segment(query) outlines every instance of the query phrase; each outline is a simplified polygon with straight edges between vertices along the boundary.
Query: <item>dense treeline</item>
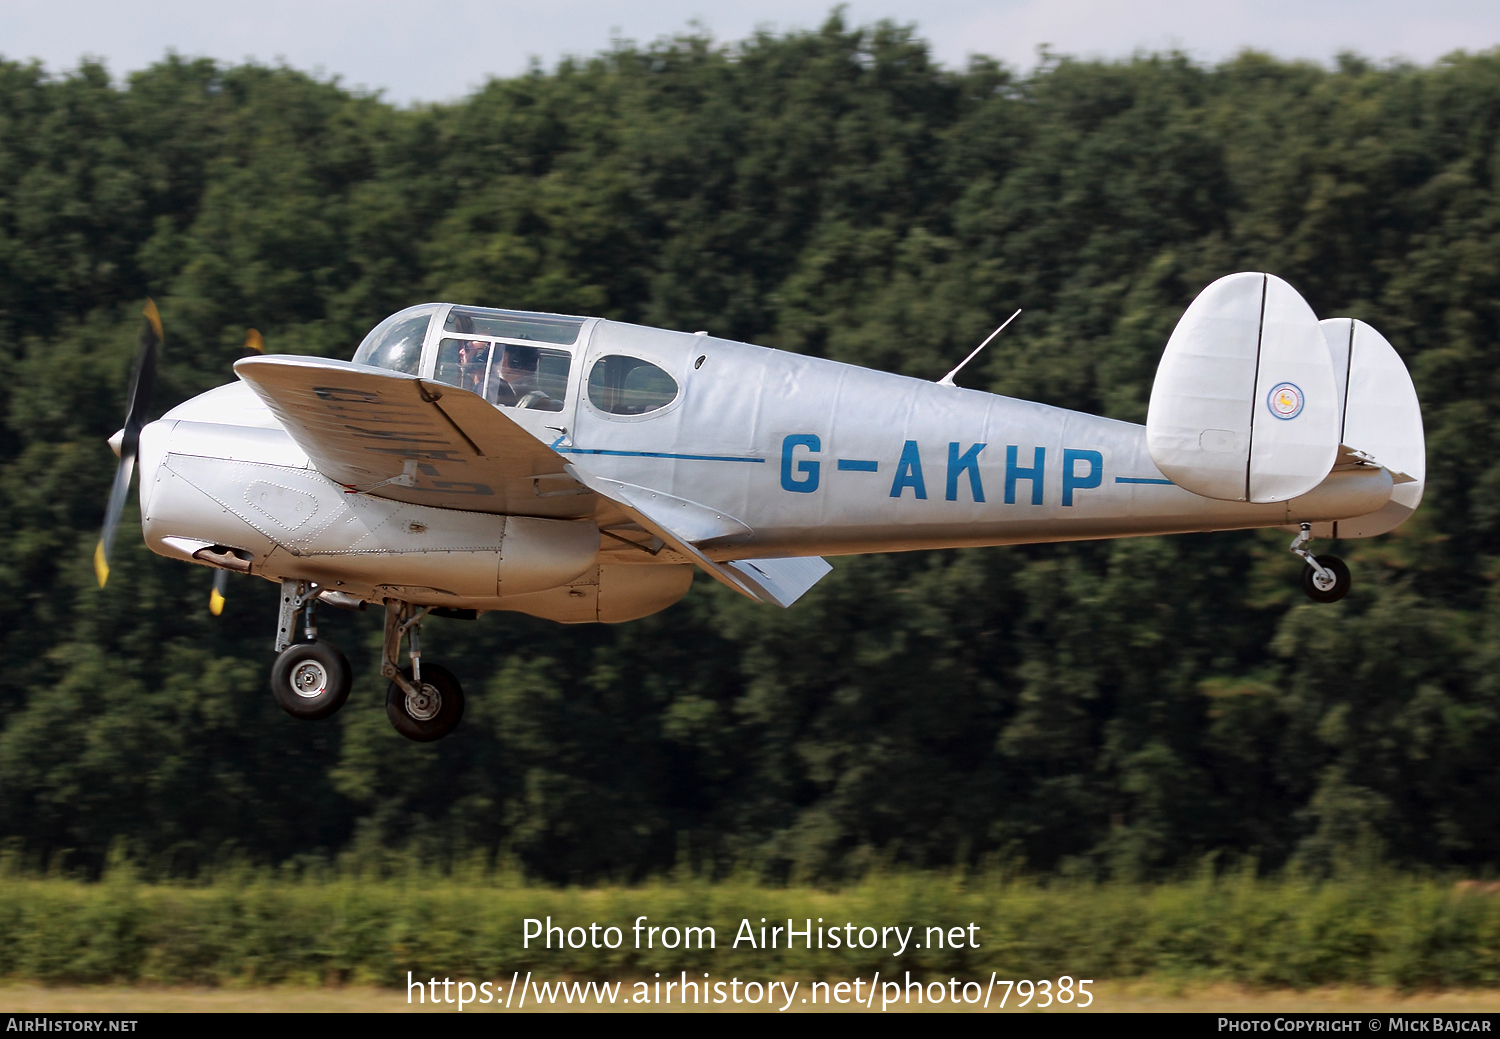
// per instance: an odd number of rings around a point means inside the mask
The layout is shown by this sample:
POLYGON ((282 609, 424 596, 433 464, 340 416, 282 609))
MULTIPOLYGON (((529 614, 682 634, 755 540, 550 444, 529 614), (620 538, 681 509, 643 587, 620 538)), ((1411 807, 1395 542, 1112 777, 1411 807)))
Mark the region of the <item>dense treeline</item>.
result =
POLYGON ((1025 77, 985 60, 945 71, 908 29, 850 29, 835 17, 820 31, 722 45, 687 37, 493 82, 459 104, 401 109, 294 71, 169 58, 119 84, 92 63, 66 75, 0 62, 0 633, 0 833, 36 855, 99 863, 113 839, 175 872, 235 853, 266 861, 409 844, 429 855, 502 848, 542 878, 635 877, 680 861, 777 877, 836 878, 876 861, 932 865, 991 857, 1029 868, 1141 878, 1219 854, 1318 870, 1354 853, 1481 872, 1500 864, 1500 459, 1500 193, 1500 52, 1455 57, 1422 69, 1344 59, 1332 70, 1248 54, 1211 69, 1171 54, 1103 64, 1051 59, 1025 77), (849 559, 790 612, 755 606, 704 583, 664 614, 620 627, 567 628, 508 613, 429 625, 428 652, 464 679, 471 701, 460 732, 433 746, 407 744, 385 722, 375 614, 324 619, 361 672, 348 709, 328 723, 300 724, 279 713, 264 688, 275 612, 272 585, 236 581, 224 617, 207 616, 209 572, 160 560, 128 537, 107 590, 94 588, 89 560, 114 461, 102 441, 118 426, 140 300, 156 297, 169 335, 158 409, 226 380, 250 325, 277 351, 347 355, 386 312, 430 298, 591 314, 722 335, 935 379, 1017 305, 1028 312, 964 377, 967 384, 1139 422, 1165 338, 1188 301, 1218 275, 1269 269, 1299 287, 1319 313, 1371 320, 1407 358, 1425 406, 1430 472, 1426 504, 1396 535, 1338 546, 1357 574, 1354 593, 1334 607, 1306 604, 1280 532, 849 559))

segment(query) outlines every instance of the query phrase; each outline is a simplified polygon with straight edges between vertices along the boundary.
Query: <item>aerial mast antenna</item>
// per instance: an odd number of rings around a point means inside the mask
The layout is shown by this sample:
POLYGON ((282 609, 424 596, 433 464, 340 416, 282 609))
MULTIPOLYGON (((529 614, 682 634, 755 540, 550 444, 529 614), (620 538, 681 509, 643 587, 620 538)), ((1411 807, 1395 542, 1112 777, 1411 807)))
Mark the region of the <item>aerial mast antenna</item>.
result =
POLYGON ((940 385, 955 387, 954 378, 958 372, 976 356, 1006 327, 1023 311, 1019 309, 1004 322, 950 372, 937 382, 940 385))

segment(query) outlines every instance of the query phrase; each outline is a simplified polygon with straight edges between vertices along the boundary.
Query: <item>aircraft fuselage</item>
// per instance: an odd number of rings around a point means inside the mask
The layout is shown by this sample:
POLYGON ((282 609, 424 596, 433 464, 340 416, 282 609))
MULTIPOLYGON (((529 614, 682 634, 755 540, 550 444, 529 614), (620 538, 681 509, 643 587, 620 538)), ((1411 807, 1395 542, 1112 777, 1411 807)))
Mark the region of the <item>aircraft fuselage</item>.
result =
MULTIPOLYGON (((1171 484, 1150 460, 1144 426, 741 343, 611 322, 590 321, 576 344, 562 408, 556 412, 506 408, 506 416, 583 470, 701 505, 723 517, 723 526, 698 544, 713 559, 829 555, 1108 538, 1335 521, 1376 511, 1390 498, 1391 478, 1383 469, 1336 470, 1314 491, 1285 503, 1263 504, 1210 500, 1171 484), (593 406, 586 373, 606 355, 647 360, 673 376, 679 390, 669 404, 646 414, 620 416, 593 406)), ((162 536, 235 544, 234 529, 202 529, 216 509, 199 510, 186 528, 165 499, 152 504, 153 473, 170 452, 176 468, 200 485, 190 471, 253 465, 233 480, 263 484, 278 467, 300 494, 316 494, 323 518, 348 505, 349 489, 320 474, 267 408, 244 384, 231 384, 187 402, 144 430, 142 498, 148 542, 162 552, 162 536)), ((472 513, 569 519, 585 516, 588 505, 564 489, 506 496, 500 487, 475 480, 464 461, 423 447, 417 431, 369 430, 371 452, 410 455, 417 462, 410 486, 373 487, 368 494, 432 510, 421 525, 438 526, 472 513)), ((351 551, 366 525, 351 523, 351 551)))

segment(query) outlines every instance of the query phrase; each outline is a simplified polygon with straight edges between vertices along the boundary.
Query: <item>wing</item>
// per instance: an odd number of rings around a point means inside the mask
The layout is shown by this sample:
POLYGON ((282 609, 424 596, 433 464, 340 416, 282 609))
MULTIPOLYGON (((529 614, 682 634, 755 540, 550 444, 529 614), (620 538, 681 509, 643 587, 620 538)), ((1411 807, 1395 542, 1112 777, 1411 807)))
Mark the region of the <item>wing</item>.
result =
POLYGON ((748 538, 753 532, 737 519, 710 507, 662 492, 590 474, 554 451, 482 398, 466 390, 383 369, 322 358, 270 356, 242 358, 234 367, 323 474, 352 490, 404 502, 468 511, 537 516, 593 516, 607 537, 654 554, 665 547, 751 599, 789 606, 832 568, 819 557, 714 562, 696 543, 748 538))
POLYGON ((320 472, 348 488, 399 501, 467 511, 540 516, 586 516, 594 510, 593 496, 564 476, 565 459, 472 392, 388 370, 321 358, 271 356, 242 358, 234 369, 263 401, 320 472))

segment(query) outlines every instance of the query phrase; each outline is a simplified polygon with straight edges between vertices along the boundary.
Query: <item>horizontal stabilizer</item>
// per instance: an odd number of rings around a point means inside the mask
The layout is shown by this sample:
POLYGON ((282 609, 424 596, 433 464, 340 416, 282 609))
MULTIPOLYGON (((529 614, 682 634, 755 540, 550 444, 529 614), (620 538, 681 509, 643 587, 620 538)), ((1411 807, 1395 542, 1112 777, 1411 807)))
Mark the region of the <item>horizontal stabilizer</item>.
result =
POLYGON ((1340 417, 1334 370, 1317 317, 1302 297, 1284 280, 1264 273, 1240 273, 1221 278, 1202 291, 1180 319, 1162 357, 1153 386, 1147 421, 1147 442, 1151 457, 1162 473, 1176 484, 1205 497, 1229 501, 1276 502, 1295 498, 1320 484, 1334 465, 1339 445, 1340 417))
POLYGON ((833 568, 822 557, 791 557, 731 561, 723 565, 734 569, 754 587, 765 598, 783 607, 789 607, 833 568))

